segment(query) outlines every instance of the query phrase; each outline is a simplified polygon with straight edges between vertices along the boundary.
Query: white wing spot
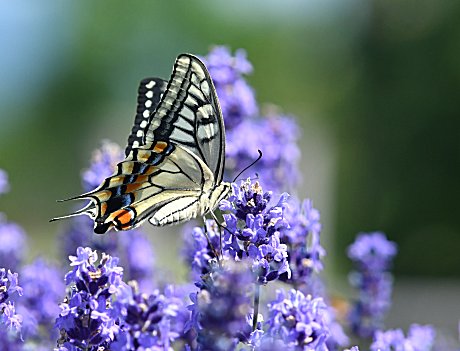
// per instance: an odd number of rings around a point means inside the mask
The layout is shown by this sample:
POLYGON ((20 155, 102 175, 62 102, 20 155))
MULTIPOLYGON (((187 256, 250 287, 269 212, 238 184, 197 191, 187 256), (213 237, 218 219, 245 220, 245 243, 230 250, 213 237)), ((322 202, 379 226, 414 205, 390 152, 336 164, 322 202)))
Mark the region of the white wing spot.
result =
POLYGON ((145 120, 144 120, 140 123, 140 127, 143 128, 145 128, 147 126, 148 122, 145 120))
POLYGON ((146 83, 146 88, 150 89, 154 87, 156 84, 156 82, 154 81, 150 81, 147 85, 146 83))
POLYGON ((143 135, 143 131, 142 130, 138 130, 136 134, 137 137, 142 137, 143 135))
POLYGON ((201 83, 201 88, 205 95, 208 96, 210 95, 210 90, 208 82, 206 80, 201 83))
POLYGON ((139 142, 136 140, 135 140, 132 145, 132 147, 137 148, 139 146, 139 142))
POLYGON ((153 96, 153 91, 150 90, 146 92, 145 96, 148 98, 152 98, 153 96))
POLYGON ((145 110, 143 113, 143 117, 148 118, 150 115, 150 111, 149 110, 145 110))
POLYGON ((202 119, 209 119, 213 114, 213 109, 211 105, 209 103, 198 108, 197 112, 198 116, 202 119))
POLYGON ((148 108, 150 108, 152 105, 152 101, 151 100, 147 100, 145 103, 145 107, 148 108))

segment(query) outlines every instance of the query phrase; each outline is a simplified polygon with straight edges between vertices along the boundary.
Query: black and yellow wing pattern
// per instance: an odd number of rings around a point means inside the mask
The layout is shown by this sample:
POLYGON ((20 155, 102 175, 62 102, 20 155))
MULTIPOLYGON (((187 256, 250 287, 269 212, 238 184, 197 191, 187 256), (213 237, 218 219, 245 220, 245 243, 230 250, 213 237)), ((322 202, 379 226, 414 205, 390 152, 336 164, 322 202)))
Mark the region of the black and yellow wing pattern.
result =
POLYGON ((60 217, 56 219, 85 214, 94 220, 94 232, 103 233, 112 228, 119 230, 130 230, 148 219, 154 225, 166 225, 184 222, 192 218, 203 215, 215 209, 219 201, 226 196, 230 188, 230 184, 222 181, 225 158, 225 130, 222 115, 213 82, 203 62, 198 58, 189 54, 182 54, 176 60, 171 77, 168 83, 156 78, 148 78, 142 81, 139 91, 137 114, 126 150, 126 158, 117 165, 117 170, 96 189, 71 199, 89 199, 90 203, 85 207, 68 216, 60 217))

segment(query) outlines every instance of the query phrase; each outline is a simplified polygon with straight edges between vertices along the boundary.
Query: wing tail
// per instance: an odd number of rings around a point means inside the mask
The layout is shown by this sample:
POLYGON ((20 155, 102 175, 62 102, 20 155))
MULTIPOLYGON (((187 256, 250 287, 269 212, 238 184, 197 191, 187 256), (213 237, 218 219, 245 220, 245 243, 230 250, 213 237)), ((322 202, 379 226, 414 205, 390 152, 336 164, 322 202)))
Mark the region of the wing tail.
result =
MULTIPOLYGON (((52 222, 77 216, 84 215, 88 215, 89 217, 94 219, 95 217, 96 211, 95 213, 96 208, 93 202, 90 202, 84 207, 70 214, 62 216, 57 217, 50 219, 50 222, 52 222)), ((64 200, 60 200, 60 202, 70 200, 77 199, 80 197, 75 197, 77 198, 73 198, 64 200)))

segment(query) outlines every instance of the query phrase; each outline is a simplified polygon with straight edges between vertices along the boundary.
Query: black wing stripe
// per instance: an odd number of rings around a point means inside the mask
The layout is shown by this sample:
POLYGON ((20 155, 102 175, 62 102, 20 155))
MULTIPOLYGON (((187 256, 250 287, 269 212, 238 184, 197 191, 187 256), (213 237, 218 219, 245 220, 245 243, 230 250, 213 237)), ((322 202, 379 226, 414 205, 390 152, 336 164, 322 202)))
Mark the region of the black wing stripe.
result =
POLYGON ((144 144, 143 139, 154 112, 156 109, 166 88, 167 82, 159 78, 145 78, 139 84, 136 113, 134 124, 130 135, 128 139, 128 144, 125 151, 125 155, 128 156, 132 149, 144 144))

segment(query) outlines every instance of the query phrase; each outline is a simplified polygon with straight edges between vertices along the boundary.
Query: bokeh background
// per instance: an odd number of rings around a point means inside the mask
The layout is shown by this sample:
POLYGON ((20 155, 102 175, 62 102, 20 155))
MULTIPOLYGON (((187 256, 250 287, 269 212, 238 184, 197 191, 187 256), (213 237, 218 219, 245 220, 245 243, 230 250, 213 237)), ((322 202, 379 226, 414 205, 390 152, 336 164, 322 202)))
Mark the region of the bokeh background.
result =
MULTIPOLYGON (((71 210, 71 205, 56 204, 55 200, 80 193, 80 171, 88 165, 91 152, 103 138, 124 144, 133 120, 138 82, 146 76, 168 77, 175 57, 184 51, 204 56, 215 44, 245 49, 255 69, 248 81, 255 88, 259 103, 275 104, 288 114, 295 116, 303 129, 301 140, 303 182, 297 193, 301 197, 309 196, 321 213, 324 225, 323 238, 327 251, 328 283, 337 294, 348 294, 345 285, 349 265, 345 256, 345 248, 359 231, 382 230, 400 246, 395 265, 396 280, 395 305, 389 319, 390 326, 406 327, 410 322, 429 323, 454 332, 460 315, 460 233, 459 206, 460 152, 460 2, 441 1, 401 2, 352 0, 234 1, 135 1, 85 1, 0 2, 0 167, 9 173, 12 192, 0 198, 0 207, 10 219, 21 224, 31 237, 31 255, 56 255, 55 238, 60 226, 47 220, 71 210)), ((179 235, 177 231, 149 228, 161 262, 166 266, 176 266, 175 252, 179 235)))

